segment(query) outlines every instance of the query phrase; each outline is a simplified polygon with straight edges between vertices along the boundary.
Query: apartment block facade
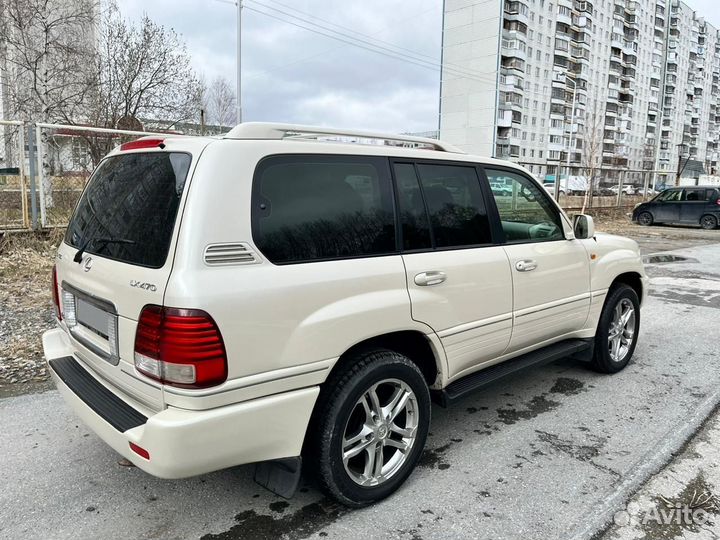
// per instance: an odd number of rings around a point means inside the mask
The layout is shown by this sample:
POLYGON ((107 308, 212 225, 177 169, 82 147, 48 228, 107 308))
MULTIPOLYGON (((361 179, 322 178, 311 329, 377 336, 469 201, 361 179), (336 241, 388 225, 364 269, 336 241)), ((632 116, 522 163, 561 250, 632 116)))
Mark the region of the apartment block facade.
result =
POLYGON ((624 170, 625 181, 639 183, 653 170, 654 181, 661 185, 674 183, 678 163, 689 158, 701 163, 707 173, 718 172, 720 121, 720 33, 684 3, 672 0, 446 0, 443 29, 443 62, 440 121, 440 136, 468 151, 519 162, 542 179, 552 179, 559 173, 564 174, 569 151, 572 175, 581 174, 590 167, 602 167, 606 178, 624 170))

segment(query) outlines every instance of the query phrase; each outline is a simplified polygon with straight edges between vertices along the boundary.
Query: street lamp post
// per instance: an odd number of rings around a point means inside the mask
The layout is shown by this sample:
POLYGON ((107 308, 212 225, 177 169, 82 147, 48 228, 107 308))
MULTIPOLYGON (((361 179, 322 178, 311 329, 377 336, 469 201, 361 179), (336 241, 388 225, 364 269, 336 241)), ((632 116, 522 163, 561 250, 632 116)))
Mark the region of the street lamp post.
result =
POLYGON ((680 186, 680 181, 681 175, 690 159, 690 156, 687 157, 684 164, 682 163, 683 159, 682 155, 682 151, 685 145, 684 143, 680 143, 675 146, 679 148, 678 153, 678 165, 676 177, 675 186, 680 186))
POLYGON ((242 121, 242 112, 241 89, 241 53, 242 7, 242 0, 237 0, 237 48, 236 53, 237 57, 236 92, 237 96, 236 100, 237 112, 237 122, 239 125, 242 121))

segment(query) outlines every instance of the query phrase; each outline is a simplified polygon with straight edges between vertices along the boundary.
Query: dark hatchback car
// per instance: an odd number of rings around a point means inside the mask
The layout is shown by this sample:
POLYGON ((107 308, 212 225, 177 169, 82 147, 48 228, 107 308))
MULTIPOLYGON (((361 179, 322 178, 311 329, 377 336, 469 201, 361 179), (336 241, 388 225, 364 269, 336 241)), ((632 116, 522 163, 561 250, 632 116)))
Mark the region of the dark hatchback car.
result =
POLYGON ((670 223, 698 225, 705 229, 715 229, 720 221, 720 188, 712 186, 693 186, 691 187, 677 187, 664 190, 651 200, 640 204, 635 207, 632 214, 632 220, 646 226, 659 223, 670 223))

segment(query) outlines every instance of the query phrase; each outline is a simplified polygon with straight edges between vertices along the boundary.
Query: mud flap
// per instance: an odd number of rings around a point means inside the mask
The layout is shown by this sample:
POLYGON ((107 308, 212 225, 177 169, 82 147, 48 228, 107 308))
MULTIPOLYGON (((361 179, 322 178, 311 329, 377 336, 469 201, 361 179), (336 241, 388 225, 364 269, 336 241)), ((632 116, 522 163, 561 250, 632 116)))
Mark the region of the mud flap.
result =
POLYGON ((298 488, 301 474, 302 462, 302 457, 292 457, 271 461, 261 462, 256 465, 254 477, 255 482, 270 491, 284 498, 288 499, 292 497, 298 488))

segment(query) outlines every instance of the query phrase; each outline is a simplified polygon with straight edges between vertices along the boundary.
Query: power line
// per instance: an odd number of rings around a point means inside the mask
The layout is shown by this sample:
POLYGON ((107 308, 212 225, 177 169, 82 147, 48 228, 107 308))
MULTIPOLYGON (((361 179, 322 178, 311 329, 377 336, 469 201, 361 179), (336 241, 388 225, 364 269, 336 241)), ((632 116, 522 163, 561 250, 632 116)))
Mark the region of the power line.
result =
MULTIPOLYGON (((444 70, 450 74, 461 76, 494 85, 496 82, 494 77, 490 78, 496 71, 483 73, 442 66, 439 62, 426 60, 408 55, 383 46, 359 39, 346 36, 332 29, 314 23, 275 8, 269 8, 297 21, 295 21, 267 12, 245 4, 246 8, 269 17, 341 42, 422 67, 436 71, 444 70)), ((255 0, 249 0, 254 4, 266 7, 255 0)))
MULTIPOLYGON (((324 55, 336 52, 341 49, 346 47, 349 45, 342 45, 339 47, 335 47, 321 51, 313 55, 300 58, 294 60, 263 71, 254 73, 247 78, 252 78, 261 77, 270 73, 288 68, 295 65, 307 62, 324 55)), ((410 17, 404 18, 403 22, 407 22, 411 20, 422 16, 436 9, 433 7, 418 13, 416 13, 410 17)), ((386 30, 381 30, 376 33, 371 35, 371 37, 384 33, 386 30)), ((224 0, 224 1, 232 3, 232 0, 224 0)))

